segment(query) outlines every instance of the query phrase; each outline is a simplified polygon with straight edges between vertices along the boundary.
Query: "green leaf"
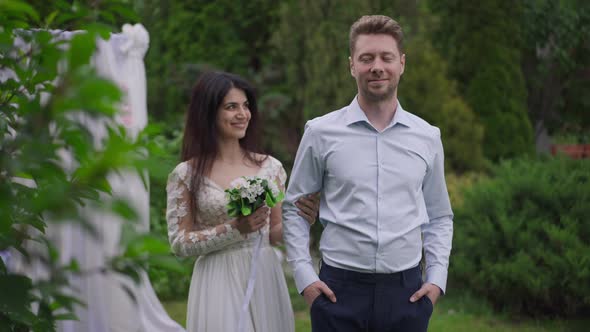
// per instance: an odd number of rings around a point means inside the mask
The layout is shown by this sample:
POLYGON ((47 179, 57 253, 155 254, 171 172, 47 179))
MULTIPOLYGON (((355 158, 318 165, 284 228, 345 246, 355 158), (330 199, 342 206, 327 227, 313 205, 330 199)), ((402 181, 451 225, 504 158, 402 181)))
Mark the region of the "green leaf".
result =
POLYGON ((44 221, 41 216, 35 216, 37 217, 27 218, 26 223, 27 224, 33 227, 43 233, 44 233, 47 226, 47 225, 44 221))
POLYGON ((253 208, 251 208, 255 211, 256 210, 264 204, 265 200, 265 196, 261 195, 260 196, 259 195, 253 205, 253 208))
POLYGON ((82 66, 89 64, 91 56, 92 56, 95 50, 95 35, 90 33, 80 33, 73 36, 70 42, 70 47, 68 51, 68 63, 72 71, 73 71, 82 66))
MULTIPOLYGON (((26 311, 22 312, 3 312, 7 316, 9 321, 17 322, 25 325, 29 327, 34 325, 34 323, 38 320, 37 316, 27 309, 26 311)), ((4 327, 1 324, 0 327, 4 327)))
POLYGON ((100 11, 99 14, 101 17, 101 19, 103 19, 108 22, 112 24, 114 24, 116 20, 115 19, 114 15, 108 12, 102 11, 100 11))
POLYGON ((251 214, 253 212, 248 204, 242 204, 241 208, 241 212, 243 216, 247 216, 251 214))
POLYGON ((0 260, 0 275, 5 275, 7 273, 7 269, 3 259, 1 257, 0 260))
POLYGON ((27 16, 31 18, 36 22, 40 21, 39 20, 39 15, 35 9, 25 2, 9 0, 2 0, 0 3, 0 11, 5 12, 9 12, 9 13, 18 17, 24 18, 27 16))
POLYGON ((274 198, 273 200, 272 194, 271 194, 267 192, 266 193, 265 201, 267 206, 271 208, 274 207, 275 203, 274 198))
POLYGON ((278 196, 275 198, 275 202, 278 203, 282 201, 283 201, 285 196, 283 192, 279 192, 278 196))
POLYGON ((79 17, 79 15, 69 12, 63 12, 55 18, 55 26, 63 26, 67 24, 69 20, 70 21, 73 21, 79 17))
POLYGON ((53 311, 60 308, 65 308, 69 310, 69 311, 73 311, 74 309, 74 305, 79 305, 86 306, 86 304, 77 298, 73 296, 67 295, 66 295, 62 293, 58 294, 53 294, 54 303, 51 303, 50 307, 53 311))
POLYGON ((73 272, 76 273, 80 272, 80 267, 78 261, 75 259, 71 259, 69 264, 66 267, 65 265, 65 269, 73 272))
POLYGON ((233 218, 237 217, 239 216, 239 212, 242 210, 238 209, 231 209, 229 210, 228 211, 228 215, 233 218))
POLYGON ((139 21, 140 19, 137 13, 128 6, 123 5, 125 4, 118 3, 114 3, 110 6, 109 10, 119 15, 123 18, 128 22, 139 21))
POLYGON ((66 320, 77 321, 80 319, 73 313, 66 313, 62 314, 54 314, 53 318, 56 320, 66 320))
POLYGON ((136 211, 127 201, 119 199, 115 199, 111 206, 111 211, 112 211, 118 215, 126 220, 135 221, 139 220, 138 219, 138 215, 136 211))
POLYGON ((160 239, 155 237, 154 235, 146 234, 135 238, 130 240, 124 255, 126 257, 137 257, 144 256, 148 254, 170 254, 170 248, 168 243, 160 239))
POLYGON ((185 269, 181 263, 174 257, 169 255, 164 256, 156 256, 150 257, 148 261, 151 268, 152 267, 158 267, 173 272, 184 273, 185 269))
POLYGON ((60 11, 56 10, 52 12, 45 18, 45 27, 48 28, 50 27, 56 17, 59 13, 59 12, 60 11))
POLYGON ((38 306, 37 313, 37 319, 33 326, 33 332, 52 332, 56 331, 55 321, 51 309, 49 305, 46 301, 41 301, 38 306))
POLYGON ((57 247, 51 242, 44 237, 41 237, 40 240, 44 242, 47 248, 47 250, 49 254, 50 261, 53 263, 57 263, 59 259, 60 254, 57 247))
POLYGON ((97 23, 93 23, 85 25, 85 30, 94 33, 96 36, 106 40, 109 39, 110 35, 112 31, 112 28, 104 23, 96 22, 97 23))
POLYGON ((32 283, 31 279, 25 276, 10 274, 6 275, 0 275, 0 295, 0 312, 15 312, 24 315, 28 312, 29 302, 29 293, 32 289, 32 283))

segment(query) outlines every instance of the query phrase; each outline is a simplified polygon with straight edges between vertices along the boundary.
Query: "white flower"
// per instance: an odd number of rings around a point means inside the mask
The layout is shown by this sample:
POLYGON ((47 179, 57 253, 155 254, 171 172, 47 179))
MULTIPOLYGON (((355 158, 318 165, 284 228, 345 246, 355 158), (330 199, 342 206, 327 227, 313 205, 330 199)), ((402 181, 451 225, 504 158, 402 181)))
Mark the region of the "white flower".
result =
POLYGON ((262 180, 258 178, 252 177, 244 177, 245 184, 238 188, 240 193, 240 197, 247 199, 251 203, 255 202, 258 196, 264 193, 264 189, 261 184, 262 180))
POLYGON ((239 177, 231 182, 230 184, 230 188, 234 188, 239 189, 243 187, 249 187, 249 182, 243 177, 239 177))
POLYGON ((249 207, 251 211, 260 206, 261 205, 256 203, 259 198, 263 204, 265 200, 266 192, 270 191, 275 198, 281 193, 276 184, 272 181, 258 177, 248 176, 246 177, 241 177, 232 181, 230 189, 226 189, 226 195, 229 213, 233 216, 240 215, 240 210, 245 206, 249 207))

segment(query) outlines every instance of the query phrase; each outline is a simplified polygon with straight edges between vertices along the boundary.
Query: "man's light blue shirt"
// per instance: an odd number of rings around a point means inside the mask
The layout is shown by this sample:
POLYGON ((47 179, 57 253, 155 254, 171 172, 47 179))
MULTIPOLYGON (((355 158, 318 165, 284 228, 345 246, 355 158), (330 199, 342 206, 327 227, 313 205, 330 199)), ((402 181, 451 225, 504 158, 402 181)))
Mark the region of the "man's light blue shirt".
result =
POLYGON ((294 202, 303 195, 321 191, 320 222, 325 226, 320 242, 320 249, 324 263, 338 268, 367 273, 392 273, 418 266, 424 249, 426 264, 426 281, 435 284, 445 291, 453 228, 453 215, 444 178, 444 153, 439 130, 422 119, 403 110, 399 102, 392 122, 381 133, 371 125, 355 98, 350 105, 308 122, 299 146, 283 206, 284 237, 287 248, 287 259, 293 270, 297 288, 300 293, 309 285, 319 279, 314 269, 309 251, 309 224, 298 214, 294 202))

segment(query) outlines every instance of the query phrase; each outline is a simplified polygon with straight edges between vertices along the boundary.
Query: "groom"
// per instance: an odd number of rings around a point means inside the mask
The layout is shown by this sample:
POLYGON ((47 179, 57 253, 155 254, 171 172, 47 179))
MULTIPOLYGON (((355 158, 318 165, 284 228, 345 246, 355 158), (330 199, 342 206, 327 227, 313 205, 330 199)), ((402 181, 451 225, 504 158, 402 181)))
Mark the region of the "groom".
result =
POLYGON ((388 16, 362 16, 351 26, 349 39, 350 51, 350 70, 357 83, 358 94, 348 106, 308 122, 297 153, 283 208, 284 236, 287 247, 287 258, 293 269, 297 288, 310 306, 313 331, 426 331, 433 306, 445 289, 453 229, 451 208, 444 177, 444 154, 439 129, 403 109, 397 98, 397 87, 406 64, 402 46, 403 34, 400 25, 388 16), (315 272, 309 252, 309 223, 301 221, 294 203, 300 196, 321 191, 320 220, 325 227, 320 242, 322 261, 319 276, 315 272), (423 251, 425 258, 425 279, 423 283, 420 263, 423 251))

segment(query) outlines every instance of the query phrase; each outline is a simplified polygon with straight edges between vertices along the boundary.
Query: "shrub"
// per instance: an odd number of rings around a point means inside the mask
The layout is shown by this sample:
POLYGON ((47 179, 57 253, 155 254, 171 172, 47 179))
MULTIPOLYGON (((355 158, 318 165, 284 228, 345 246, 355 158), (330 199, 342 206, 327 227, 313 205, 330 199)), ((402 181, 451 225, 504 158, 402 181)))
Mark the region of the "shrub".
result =
POLYGON ((463 204, 456 209, 454 249, 450 271, 451 277, 459 284, 463 284, 487 299, 498 308, 514 313, 533 315, 575 316, 590 310, 590 192, 590 161, 555 158, 538 160, 523 159, 504 162, 495 169, 494 175, 489 179, 481 181, 465 192, 463 204))
POLYGON ((450 199, 453 210, 461 207, 463 203, 463 193, 469 188, 481 180, 487 177, 486 173, 472 172, 460 174, 454 173, 449 173, 445 174, 445 178, 450 199))

